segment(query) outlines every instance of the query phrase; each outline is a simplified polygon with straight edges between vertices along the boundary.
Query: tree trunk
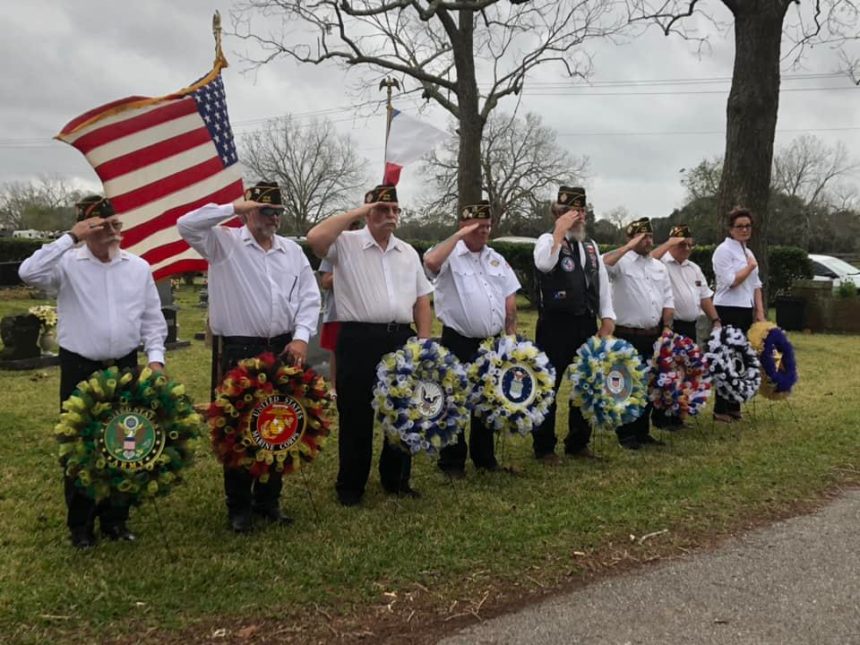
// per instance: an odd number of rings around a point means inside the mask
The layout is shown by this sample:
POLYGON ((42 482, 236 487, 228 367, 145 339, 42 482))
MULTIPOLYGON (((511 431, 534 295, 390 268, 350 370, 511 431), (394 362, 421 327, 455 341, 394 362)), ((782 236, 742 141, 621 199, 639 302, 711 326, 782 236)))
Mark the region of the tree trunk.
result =
POLYGON ((458 191, 458 213, 467 205, 476 204, 481 198, 481 142, 484 124, 479 107, 479 95, 476 78, 473 47, 474 21, 474 12, 462 9, 459 13, 459 26, 460 42, 454 43, 453 51, 457 74, 457 93, 459 112, 458 191))
POLYGON ((768 271, 767 247, 768 209, 775 131, 778 113, 780 80, 780 50, 783 21, 788 4, 787 0, 758 0, 754 2, 733 0, 725 2, 734 13, 735 46, 736 50, 731 89, 727 105, 727 129, 724 162, 718 197, 718 216, 722 230, 725 230, 727 213, 735 206, 742 206, 751 210, 754 218, 754 229, 750 247, 756 256, 762 281, 767 285, 768 271))

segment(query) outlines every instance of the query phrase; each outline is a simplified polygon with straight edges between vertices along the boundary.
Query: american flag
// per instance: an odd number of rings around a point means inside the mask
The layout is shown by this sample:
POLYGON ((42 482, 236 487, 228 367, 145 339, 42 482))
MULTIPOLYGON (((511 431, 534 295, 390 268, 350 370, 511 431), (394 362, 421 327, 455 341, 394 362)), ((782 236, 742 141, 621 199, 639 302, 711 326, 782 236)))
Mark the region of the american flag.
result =
MULTIPOLYGON (((103 183, 105 193, 124 223, 122 247, 150 262, 155 280, 179 273, 206 270, 207 264, 179 235, 175 225, 178 217, 209 202, 228 203, 243 195, 243 187, 220 71, 227 62, 220 58, 209 74, 192 85, 173 94, 161 98, 129 97, 93 109, 69 122, 55 138, 72 145, 84 154, 103 183)), ((238 225, 238 220, 227 224, 238 225)))

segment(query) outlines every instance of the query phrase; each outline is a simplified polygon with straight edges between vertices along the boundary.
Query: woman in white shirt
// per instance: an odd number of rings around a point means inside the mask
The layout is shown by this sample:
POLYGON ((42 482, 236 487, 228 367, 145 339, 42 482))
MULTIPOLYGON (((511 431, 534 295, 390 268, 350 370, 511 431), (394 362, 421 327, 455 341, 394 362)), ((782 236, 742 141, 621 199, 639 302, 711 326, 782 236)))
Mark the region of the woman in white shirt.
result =
MULTIPOLYGON (((733 325, 746 333, 754 321, 765 321, 762 293, 762 285, 759 275, 757 262, 753 254, 747 247, 752 231, 752 214, 747 209, 735 208, 728 215, 729 236, 716 248, 712 257, 713 268, 716 280, 716 292, 713 300, 723 325, 733 325)), ((717 396, 714 411, 714 420, 727 423, 741 419, 740 405, 717 396)))

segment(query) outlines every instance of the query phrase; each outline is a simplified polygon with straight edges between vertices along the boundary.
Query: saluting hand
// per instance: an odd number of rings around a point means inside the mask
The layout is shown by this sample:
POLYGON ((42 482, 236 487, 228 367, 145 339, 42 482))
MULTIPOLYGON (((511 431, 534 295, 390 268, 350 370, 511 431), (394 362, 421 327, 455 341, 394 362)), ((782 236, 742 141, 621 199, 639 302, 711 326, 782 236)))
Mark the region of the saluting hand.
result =
POLYGON ((555 234, 563 236, 565 234, 581 219, 579 213, 575 210, 569 210, 556 219, 554 230, 555 234))
POLYGON ((104 228, 104 219, 98 216, 94 216, 78 222, 72 227, 70 231, 79 241, 83 241, 92 235, 100 231, 104 228))
POLYGON ((288 362, 294 366, 301 367, 305 364, 307 356, 307 343, 304 341, 296 339, 287 344, 281 354, 286 356, 288 362))
POLYGON ((234 212, 238 215, 245 215, 254 210, 259 208, 269 206, 267 207, 281 208, 270 204, 264 204, 251 200, 246 200, 242 198, 234 200, 233 204, 234 212))
POLYGON ((629 250, 631 250, 637 246, 641 240, 645 237, 646 233, 640 233, 635 236, 629 240, 625 246, 629 250))
POLYGON ((457 233, 460 238, 464 237, 478 229, 481 226, 481 222, 475 222, 464 227, 457 230, 457 233))

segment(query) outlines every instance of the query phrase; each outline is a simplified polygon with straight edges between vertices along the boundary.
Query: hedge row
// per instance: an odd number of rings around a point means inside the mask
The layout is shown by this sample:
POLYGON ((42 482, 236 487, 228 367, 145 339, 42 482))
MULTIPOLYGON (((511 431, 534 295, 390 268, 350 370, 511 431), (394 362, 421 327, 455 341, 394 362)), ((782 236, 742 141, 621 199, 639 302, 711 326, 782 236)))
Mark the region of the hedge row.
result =
MULTIPOLYGON (((786 246, 770 246, 768 250, 770 276, 767 292, 771 300, 787 291, 795 280, 812 277, 812 268, 806 252, 802 248, 786 246)), ((532 244, 512 243, 500 243, 491 241, 490 245, 506 258, 514 270, 523 286, 524 293, 531 301, 533 294, 533 248, 532 244)), ((43 245, 44 241, 0 238, 0 261, 21 261, 43 245)), ((692 252, 691 259, 701 267, 710 284, 714 284, 714 278, 711 259, 715 245, 699 245, 692 252)), ((436 243, 426 241, 411 241, 410 243, 421 255, 436 243)), ((313 267, 318 267, 319 259, 314 256, 305 242, 300 242, 313 267)), ((615 247, 608 245, 600 245, 600 251, 604 253, 615 247)))

